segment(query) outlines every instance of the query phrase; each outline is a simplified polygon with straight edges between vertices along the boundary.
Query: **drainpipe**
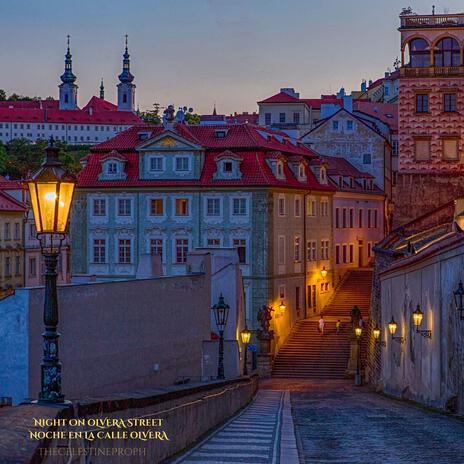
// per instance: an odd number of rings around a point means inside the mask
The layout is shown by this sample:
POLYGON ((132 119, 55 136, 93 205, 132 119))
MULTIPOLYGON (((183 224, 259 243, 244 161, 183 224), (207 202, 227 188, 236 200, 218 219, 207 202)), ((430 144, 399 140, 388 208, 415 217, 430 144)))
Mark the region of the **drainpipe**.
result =
POLYGON ((303 199, 303 204, 304 202, 303 209, 303 261, 304 283, 303 291, 304 313, 304 318, 307 319, 307 254, 306 256, 307 250, 306 228, 307 212, 307 197, 311 194, 311 190, 304 194, 303 199))

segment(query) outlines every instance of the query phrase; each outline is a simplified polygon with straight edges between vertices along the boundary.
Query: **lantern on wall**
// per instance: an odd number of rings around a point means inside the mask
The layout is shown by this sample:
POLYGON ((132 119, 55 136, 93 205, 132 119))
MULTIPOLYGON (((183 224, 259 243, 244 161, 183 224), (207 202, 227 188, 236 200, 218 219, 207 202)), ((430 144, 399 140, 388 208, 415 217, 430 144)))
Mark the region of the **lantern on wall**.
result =
POLYGON ((460 312, 460 319, 464 320, 464 287, 462 281, 460 281, 458 285, 458 289, 455 291, 453 293, 455 305, 456 310, 460 312))
POLYGON ((395 334, 397 330, 397 324, 392 315, 392 318, 390 322, 388 324, 388 328, 391 335, 391 339, 400 343, 402 343, 401 344, 405 342, 405 338, 403 337, 396 337, 395 334))
POLYGON ((327 276, 328 272, 325 267, 324 265, 321 271, 321 275, 324 279, 327 276))
POLYGON ((286 310, 286 306, 284 302, 283 301, 282 299, 279 305, 279 308, 281 312, 284 312, 286 310))
POLYGON ((423 330, 419 329, 419 328, 422 323, 423 318, 424 314, 421 310, 420 306, 418 303, 416 310, 412 313, 413 323, 416 329, 416 333, 418 333, 427 338, 431 338, 431 330, 423 330))

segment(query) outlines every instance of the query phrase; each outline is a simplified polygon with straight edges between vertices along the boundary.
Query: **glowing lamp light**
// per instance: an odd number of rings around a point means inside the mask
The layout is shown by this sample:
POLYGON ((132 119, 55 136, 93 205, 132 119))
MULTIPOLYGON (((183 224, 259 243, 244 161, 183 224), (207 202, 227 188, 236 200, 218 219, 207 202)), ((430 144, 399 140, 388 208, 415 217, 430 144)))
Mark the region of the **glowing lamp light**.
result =
POLYGON ((250 341, 251 337, 251 332, 247 327, 245 324, 245 328, 241 331, 240 336, 241 334, 241 340, 243 344, 248 345, 250 341))
POLYGON ((223 295, 221 293, 217 304, 213 305, 212 309, 214 314, 215 320, 219 331, 223 332, 227 323, 230 308, 228 304, 225 303, 223 295))
POLYGON ((73 176, 66 172, 58 158, 59 149, 54 144, 52 137, 49 144, 45 150, 46 154, 45 160, 38 170, 27 183, 28 185, 35 223, 38 234, 62 234, 66 233, 71 206, 75 187, 75 181, 73 176))
POLYGON ((282 299, 279 305, 279 309, 283 312, 286 310, 286 306, 283 301, 282 299))
POLYGON ((321 274, 324 279, 326 277, 328 272, 325 267, 326 266, 324 266, 321 271, 321 274))
POLYGON ((359 338, 361 337, 362 333, 362 328, 359 326, 354 329, 355 331, 355 335, 359 338))
POLYGON ((413 323, 416 328, 419 328, 422 322, 422 320, 424 315, 420 308, 420 305, 418 304, 416 309, 412 314, 413 319, 413 323))
POLYGON ((389 331, 391 335, 394 335, 396 332, 397 328, 397 324, 394 319, 393 316, 391 320, 388 324, 389 331))
POLYGON ((373 330, 373 335, 375 340, 378 340, 380 337, 381 331, 377 324, 373 330))

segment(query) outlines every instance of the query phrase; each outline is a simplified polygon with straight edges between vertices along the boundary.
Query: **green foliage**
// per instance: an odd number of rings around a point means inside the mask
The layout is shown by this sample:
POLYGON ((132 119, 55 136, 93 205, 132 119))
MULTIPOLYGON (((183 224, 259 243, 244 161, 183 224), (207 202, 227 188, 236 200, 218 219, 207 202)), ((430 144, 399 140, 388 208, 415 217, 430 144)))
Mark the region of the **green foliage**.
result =
POLYGON ((0 89, 0 101, 5 101, 6 99, 6 92, 2 89, 0 89))
MULTIPOLYGON (((35 144, 26 139, 14 139, 5 146, 0 146, 0 174, 7 174, 14 179, 25 179, 40 166, 44 158, 44 151, 48 142, 44 140, 37 141, 35 144), (3 149, 3 157, 2 154, 2 147, 3 149)), ((80 169, 80 159, 88 154, 89 150, 89 146, 70 146, 63 142, 56 142, 59 149, 59 159, 70 172, 77 173, 80 169)))
POLYGON ((192 125, 196 125, 200 124, 200 115, 193 113, 187 113, 189 112, 185 113, 185 122, 188 124, 192 125))
POLYGON ((9 102, 10 101, 27 101, 38 100, 41 98, 39 97, 33 97, 25 96, 14 93, 8 97, 9 102))
POLYGON ((140 116, 144 123, 148 124, 152 124, 156 125, 161 124, 161 117, 159 113, 160 111, 160 105, 159 103, 155 103, 153 104, 153 108, 154 109, 143 112, 140 113, 140 116))

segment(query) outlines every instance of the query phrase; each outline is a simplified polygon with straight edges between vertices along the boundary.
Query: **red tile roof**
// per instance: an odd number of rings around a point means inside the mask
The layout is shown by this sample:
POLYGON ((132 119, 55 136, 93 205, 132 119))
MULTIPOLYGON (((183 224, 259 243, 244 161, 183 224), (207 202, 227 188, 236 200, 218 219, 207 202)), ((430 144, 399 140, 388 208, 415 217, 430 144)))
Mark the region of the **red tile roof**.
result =
POLYGON ((354 102, 353 110, 372 116, 380 120, 385 124, 389 126, 391 131, 398 131, 398 104, 390 103, 382 103, 358 100, 354 102))
POLYGON ((226 122, 232 124, 238 124, 245 123, 254 124, 258 124, 259 120, 259 114, 255 112, 251 113, 245 112, 243 113, 238 114, 238 113, 231 114, 228 116, 226 116, 226 122))
POLYGON ((258 102, 258 104, 267 103, 303 103, 310 107, 314 109, 320 109, 322 104, 337 104, 343 107, 343 99, 339 99, 336 95, 321 95, 321 98, 309 99, 303 99, 292 96, 282 91, 277 94, 266 99, 258 102))
POLYGON ((25 187, 19 182, 7 179, 7 178, 1 175, 0 176, 0 189, 7 190, 21 190, 25 187))
POLYGON ((299 182, 285 162, 284 167, 285 179, 276 179, 266 160, 273 159, 274 153, 278 152, 284 159, 288 156, 298 155, 310 160, 316 156, 313 152, 301 144, 294 144, 290 142, 287 135, 278 131, 272 131, 247 124, 239 124, 215 126, 189 126, 176 123, 175 131, 179 136, 203 148, 206 153, 205 161, 200 179, 143 180, 139 178, 139 154, 136 147, 165 132, 170 133, 162 126, 139 125, 129 129, 111 139, 92 148, 92 153, 86 157, 86 165, 79 175, 78 184, 80 188, 91 187, 142 187, 165 186, 177 187, 196 186, 269 186, 334 191, 331 186, 319 184, 309 167, 305 166, 307 178, 305 182, 299 182), (97 178, 102 171, 101 160, 114 149, 127 160, 125 165, 126 179, 122 180, 101 181, 97 178), (226 152, 241 157, 240 169, 243 176, 239 179, 213 179, 217 169, 216 158, 226 152), (225 138, 216 138, 215 131, 219 129, 228 129, 225 138), (139 140, 139 132, 150 132, 149 139, 139 140), (287 138, 286 143, 282 143, 283 137, 287 138), (261 136, 260 133, 271 138, 261 136))
POLYGON ((92 98, 83 109, 71 110, 59 110, 55 104, 41 108, 37 104, 38 102, 3 102, 1 103, 21 103, 21 105, 13 105, 12 109, 9 105, 0 105, 0 122, 7 122, 46 123, 75 124, 100 124, 123 125, 131 125, 141 123, 140 117, 133 113, 128 111, 117 111, 117 107, 111 103, 93 96, 92 98), (34 105, 23 105, 26 103, 34 103, 34 105))
POLYGON ((285 92, 281 91, 281 92, 263 100, 259 101, 258 104, 267 103, 299 103, 301 102, 299 98, 295 97, 292 96, 285 92))
POLYGON ((5 212, 27 212, 27 206, 6 193, 0 189, 0 211, 5 212))
POLYGON ((59 101, 54 99, 50 100, 46 99, 47 100, 25 100, 11 101, 13 100, 0 101, 0 108, 4 108, 29 109, 58 109, 59 105, 59 101))

